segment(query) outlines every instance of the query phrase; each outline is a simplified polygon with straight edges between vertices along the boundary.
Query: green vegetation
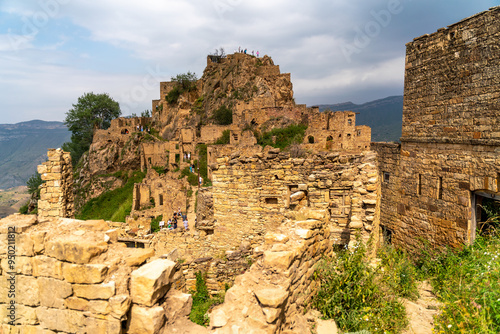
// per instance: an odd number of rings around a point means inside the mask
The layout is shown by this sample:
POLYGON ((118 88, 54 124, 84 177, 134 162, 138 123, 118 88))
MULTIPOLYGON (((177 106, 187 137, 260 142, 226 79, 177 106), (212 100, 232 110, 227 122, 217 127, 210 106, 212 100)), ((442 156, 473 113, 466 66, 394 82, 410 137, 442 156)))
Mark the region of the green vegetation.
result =
MULTIPOLYGON (((389 251, 386 255, 386 262, 380 267, 375 269, 368 265, 366 255, 366 248, 358 239, 358 243, 354 250, 341 250, 335 258, 321 261, 314 276, 321 282, 321 288, 311 305, 320 310, 325 318, 334 319, 343 331, 354 331, 367 330, 374 333, 400 332, 407 324, 405 308, 397 298, 406 295, 414 295, 415 287, 415 274, 410 275, 403 291, 396 289, 390 280, 395 277, 400 277, 406 274, 397 270, 391 272, 392 268, 386 267, 392 262, 402 261, 407 264, 408 260, 404 255, 394 251, 389 251)), ((407 268, 401 264, 400 268, 407 268)))
POLYGON ((71 153, 72 161, 74 166, 77 164, 80 158, 89 148, 92 142, 94 133, 98 129, 107 129, 110 125, 111 120, 120 116, 121 112, 118 102, 114 101, 107 93, 100 94, 96 94, 92 93, 86 93, 82 96, 78 98, 78 102, 66 113, 66 117, 64 123, 72 133, 71 141, 67 142, 62 145, 62 149, 71 153))
POLYGON ((125 222, 125 217, 129 215, 132 207, 134 183, 140 183, 145 176, 145 173, 136 170, 129 178, 127 173, 118 173, 116 177, 121 177, 125 183, 123 187, 110 191, 106 192, 95 198, 88 201, 76 216, 77 219, 87 220, 92 219, 102 219, 120 222, 125 222))
POLYGON ((203 178, 204 182, 203 181, 203 186, 207 186, 211 185, 210 181, 208 178, 207 154, 207 145, 205 144, 198 144, 197 147, 199 159, 195 161, 195 166, 199 168, 199 173, 202 178, 203 178))
MULTIPOLYGON (((441 312, 435 320, 434 333, 500 333, 500 255, 500 235, 497 224, 493 223, 485 235, 479 235, 472 246, 465 246, 461 249, 433 249, 424 243, 424 247, 410 259, 408 255, 388 245, 378 252, 380 264, 376 266, 367 264, 364 245, 360 245, 353 251, 341 250, 334 259, 326 259, 319 265, 315 274, 317 279, 321 281, 321 289, 311 305, 322 312, 324 317, 335 319, 342 331, 352 331, 367 330, 372 333, 400 332, 407 323, 405 312, 398 298, 415 300, 418 296, 416 285, 417 280, 426 280, 430 282, 438 299, 442 303, 441 312)), ((496 221, 500 218, 500 207, 496 204, 486 211, 489 223, 496 221)))
POLYGON ((187 177, 188 183, 192 186, 197 186, 198 184, 198 179, 196 174, 195 173, 191 173, 189 167, 186 167, 181 170, 181 175, 179 176, 179 180, 180 179, 184 177, 187 177))
POLYGON ((228 107, 224 105, 223 105, 218 108, 218 109, 214 111, 214 113, 212 117, 215 123, 219 125, 228 125, 232 124, 233 118, 232 111, 233 110, 228 107))
MULTIPOLYGON (((26 184, 28 188, 28 193, 32 196, 30 197, 34 199, 37 200, 40 198, 40 186, 45 182, 43 181, 42 180, 41 175, 37 172, 36 172, 27 180, 26 184)), ((33 213, 31 214, 36 214, 37 212, 37 207, 35 207, 35 209, 30 212, 28 212, 29 204, 30 200, 24 204, 24 205, 20 207, 19 212, 19 213, 24 214, 33 213)))
POLYGON ((205 326, 209 325, 209 318, 207 312, 212 306, 220 304, 224 301, 224 295, 219 295, 215 297, 211 297, 208 291, 206 284, 206 275, 203 275, 200 271, 194 275, 196 275, 196 291, 191 291, 192 296, 193 300, 192 308, 191 312, 189 316, 190 320, 200 325, 205 326))
POLYGON ((200 96, 194 103, 191 109, 191 111, 197 114, 203 114, 204 110, 204 96, 200 96))
POLYGON ((168 170, 166 167, 162 166, 151 166, 151 168, 155 170, 159 175, 165 174, 168 170))
POLYGON ((175 84, 171 91, 164 97, 167 103, 171 105, 177 103, 178 99, 182 93, 192 91, 196 89, 196 84, 197 78, 195 73, 188 72, 184 74, 179 74, 171 78, 171 79, 175 84))
POLYGON ((435 321, 435 331, 441 333, 500 333, 500 277, 500 237, 498 233, 492 235, 478 237, 473 246, 469 246, 459 251, 449 249, 439 252, 423 251, 417 262, 417 267, 420 271, 422 276, 429 279, 438 298, 443 304, 441 313, 435 321))
POLYGON ((159 231, 160 231, 159 221, 163 220, 163 215, 160 215, 160 216, 153 218, 150 224, 151 233, 155 233, 159 231))
POLYGON ((213 143, 216 145, 222 145, 229 144, 230 142, 230 130, 224 130, 220 138, 219 138, 213 143))
POLYGON ((255 133, 257 140, 258 144, 264 147, 264 146, 268 145, 277 148, 283 149, 293 144, 298 144, 302 143, 307 127, 308 126, 301 124, 297 125, 291 125, 285 128, 276 128, 268 132, 264 132, 262 135, 255 133), (273 137, 277 138, 273 143, 273 137))

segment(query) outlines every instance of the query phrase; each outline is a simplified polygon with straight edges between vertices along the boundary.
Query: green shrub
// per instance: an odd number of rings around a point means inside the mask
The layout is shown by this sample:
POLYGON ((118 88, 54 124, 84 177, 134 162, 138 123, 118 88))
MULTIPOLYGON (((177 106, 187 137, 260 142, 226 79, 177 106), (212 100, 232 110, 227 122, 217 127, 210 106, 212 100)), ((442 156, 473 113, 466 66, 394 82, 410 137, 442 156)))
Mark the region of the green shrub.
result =
POLYGON ((29 201, 25 203, 25 204, 20 207, 19 212, 21 214, 28 214, 28 211, 29 201))
POLYGON ((165 174, 167 172, 167 168, 166 167, 158 166, 151 166, 151 168, 155 170, 159 175, 165 174))
POLYGON ((207 312, 213 305, 221 304, 224 300, 224 296, 220 295, 215 297, 211 297, 208 291, 206 284, 206 275, 203 275, 200 271, 195 274, 196 278, 196 291, 191 291, 193 301, 192 305, 192 309, 189 316, 191 321, 203 326, 207 326, 209 323, 209 318, 207 312))
POLYGON ((449 249, 432 251, 427 247, 418 256, 417 267, 422 277, 429 279, 438 298, 443 303, 442 311, 435 321, 435 331, 442 333, 500 333, 500 276, 500 238, 498 234, 483 237, 478 235, 473 246, 466 246, 460 250, 453 250, 449 249))
POLYGON ((214 143, 216 145, 222 145, 229 144, 230 142, 230 130, 224 130, 222 134, 214 143))
POLYGON ((407 325, 407 321, 404 306, 398 301, 397 296, 388 289, 384 289, 377 278, 378 272, 367 264, 365 245, 358 242, 358 246, 353 250, 341 250, 335 258, 321 261, 314 276, 321 282, 321 287, 312 304, 328 319, 334 319, 343 331, 354 331, 367 330, 373 333, 399 332, 407 325))
POLYGON ((181 170, 181 174, 178 178, 180 179, 186 177, 189 184, 193 186, 197 186, 198 184, 198 179, 196 174, 195 173, 191 173, 189 167, 186 167, 181 170))
POLYGON ((160 229, 159 222, 163 220, 163 216, 161 215, 152 219, 151 224, 150 222, 151 233, 155 233, 159 231, 160 231, 160 229))
POLYGON ((218 109, 214 111, 214 113, 212 117, 215 123, 219 125, 228 125, 232 124, 233 119, 232 110, 226 106, 222 104, 218 109))
POLYGON ((265 132, 261 135, 255 132, 257 139, 257 143, 263 147, 268 145, 277 148, 283 149, 293 144, 298 144, 302 143, 307 127, 308 126, 300 124, 298 125, 291 125, 285 128, 276 128, 268 132, 265 132), (276 137, 275 142, 273 142, 273 137, 276 137))

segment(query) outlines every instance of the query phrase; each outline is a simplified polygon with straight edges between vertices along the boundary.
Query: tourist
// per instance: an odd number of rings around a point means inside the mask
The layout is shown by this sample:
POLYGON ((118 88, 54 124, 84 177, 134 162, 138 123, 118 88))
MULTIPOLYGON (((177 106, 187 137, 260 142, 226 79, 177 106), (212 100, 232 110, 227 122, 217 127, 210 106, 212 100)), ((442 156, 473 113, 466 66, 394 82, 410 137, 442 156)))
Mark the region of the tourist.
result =
POLYGON ((177 213, 175 212, 174 212, 172 220, 173 229, 175 230, 177 227, 177 216, 176 218, 177 213))
POLYGON ((259 51, 257 49, 256 55, 258 59, 259 56, 259 51))
POLYGON ((178 211, 178 217, 181 217, 182 215, 181 209, 179 206, 178 211))
POLYGON ((252 55, 253 57, 254 55, 254 51, 253 49, 251 53, 252 55))
POLYGON ((245 48, 244 50, 244 54, 247 54, 247 49, 245 48))
POLYGON ((191 158, 191 157, 190 153, 188 153, 187 155, 189 162, 191 158))
POLYGON ((173 229, 171 219, 169 219, 167 223, 167 228, 168 230, 172 230, 173 229))
POLYGON ((187 230, 188 232, 188 223, 187 216, 185 215, 181 216, 183 217, 183 224, 186 232, 187 230))
POLYGON ((199 186, 203 185, 202 184, 203 179, 201 178, 203 177, 199 176, 199 186))

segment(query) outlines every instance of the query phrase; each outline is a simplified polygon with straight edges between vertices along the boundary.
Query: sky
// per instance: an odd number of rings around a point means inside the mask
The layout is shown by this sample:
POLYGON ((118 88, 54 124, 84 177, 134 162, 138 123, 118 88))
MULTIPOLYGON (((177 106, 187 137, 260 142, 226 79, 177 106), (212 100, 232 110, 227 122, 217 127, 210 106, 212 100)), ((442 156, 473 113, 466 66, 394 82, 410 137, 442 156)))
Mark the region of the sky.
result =
POLYGON ((85 1, 81 0, 0 0, 0 123, 14 123, 36 119, 51 121, 63 121, 67 112, 85 92, 106 93, 119 102, 123 115, 138 114, 151 107, 151 100, 159 98, 159 83, 181 73, 194 72, 200 77, 206 64, 206 56, 222 46, 227 53, 233 53, 239 47, 270 56, 283 73, 291 73, 295 102, 309 105, 338 103, 350 101, 357 104, 403 93, 405 45, 416 37, 433 32, 491 7, 500 5, 500 0, 364 0, 144 0, 140 1, 120 0, 85 1))

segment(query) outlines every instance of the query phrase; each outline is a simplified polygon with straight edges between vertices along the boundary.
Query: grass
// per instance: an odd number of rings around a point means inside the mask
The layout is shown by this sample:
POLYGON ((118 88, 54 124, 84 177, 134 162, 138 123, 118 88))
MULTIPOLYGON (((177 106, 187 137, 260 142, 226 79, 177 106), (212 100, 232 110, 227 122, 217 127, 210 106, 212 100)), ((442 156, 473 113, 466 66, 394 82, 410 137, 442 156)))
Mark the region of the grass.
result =
POLYGON ((465 247, 461 250, 455 250, 447 249, 439 251, 423 251, 417 262, 417 266, 423 278, 429 279, 438 298, 443 304, 441 313, 435 321, 435 333, 500 333, 500 237, 497 233, 489 236, 480 236, 476 238, 474 245, 465 247))
POLYGON ((210 296, 208 289, 206 285, 206 276, 200 272, 196 272, 196 291, 191 291, 193 300, 192 308, 191 312, 189 316, 190 320, 196 323, 205 327, 209 325, 209 318, 207 312, 212 306, 217 305, 223 303, 224 299, 224 295, 222 294, 215 297, 210 296))
MULTIPOLYGON (((408 323, 405 314, 405 308, 399 300, 400 292, 391 285, 386 283, 391 279, 387 275, 388 269, 383 266, 374 268, 367 263, 365 246, 360 242, 353 250, 342 249, 334 258, 323 260, 318 267, 315 276, 321 283, 320 290, 313 300, 312 305, 321 312, 326 319, 335 319, 341 331, 354 331, 367 330, 372 333, 400 332, 408 323)), ((399 254, 391 252, 386 255, 391 259, 399 254)), ((409 290, 417 290, 413 285, 409 290)))
POLYGON ((230 142, 230 130, 224 130, 222 134, 214 143, 214 145, 222 145, 229 144, 230 142))
POLYGON ((87 202, 76 216, 77 219, 87 220, 92 219, 101 219, 110 220, 118 222, 125 222, 125 217, 130 214, 132 206, 132 200, 134 183, 140 183, 145 176, 144 172, 136 171, 129 177, 124 173, 116 174, 121 176, 126 183, 123 187, 106 192, 97 197, 87 202))
POLYGON ((335 319, 342 331, 354 331, 367 330, 372 333, 399 332, 405 327, 407 322, 404 308, 399 301, 401 297, 413 300, 419 297, 416 284, 419 280, 427 280, 431 283, 434 293, 442 304, 439 315, 435 320, 434 333, 500 333, 500 234, 495 224, 494 231, 484 236, 479 235, 472 246, 465 246, 461 249, 433 249, 427 245, 420 252, 411 256, 390 246, 383 247, 378 253, 379 265, 371 266, 367 264, 365 247, 361 245, 353 251, 345 250, 340 251, 335 258, 323 260, 318 267, 315 276, 321 283, 321 289, 311 305, 320 310, 325 318, 335 319))

